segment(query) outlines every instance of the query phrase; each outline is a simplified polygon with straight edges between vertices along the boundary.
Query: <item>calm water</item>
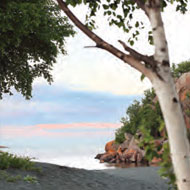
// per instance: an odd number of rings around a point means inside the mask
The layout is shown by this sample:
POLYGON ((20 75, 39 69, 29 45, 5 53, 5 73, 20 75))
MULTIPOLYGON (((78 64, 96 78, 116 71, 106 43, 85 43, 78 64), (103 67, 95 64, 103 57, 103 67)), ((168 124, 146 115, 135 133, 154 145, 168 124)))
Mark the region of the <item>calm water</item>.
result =
POLYGON ((82 129, 78 130, 79 129, 73 130, 72 134, 68 135, 69 134, 65 135, 65 130, 59 132, 58 137, 54 130, 47 135, 40 135, 36 134, 29 128, 25 129, 28 131, 21 131, 20 127, 13 135, 15 129, 13 128, 8 131, 4 130, 1 126, 0 131, 0 145, 8 146, 9 147, 6 151, 22 156, 28 156, 32 158, 36 161, 45 162, 62 165, 73 167, 88 169, 102 169, 115 167, 104 164, 100 164, 98 160, 94 159, 96 154, 104 152, 105 143, 113 139, 114 137, 115 129, 106 128, 102 129, 97 129, 90 132, 88 128, 81 133, 82 129), (24 132, 27 135, 23 135, 24 132), (18 131, 20 135, 17 134, 18 131))
POLYGON ((0 145, 9 146, 8 151, 15 154, 23 156, 28 156, 37 161, 46 162, 74 167, 89 169, 103 169, 108 167, 104 164, 99 164, 99 161, 93 158, 99 153, 104 153, 104 148, 106 143, 114 139, 116 129, 121 126, 120 119, 125 113, 127 106, 131 104, 133 100, 141 97, 136 95, 116 95, 109 93, 100 93, 79 91, 75 91, 65 88, 64 86, 59 88, 53 85, 51 86, 38 86, 33 89, 34 97, 29 101, 24 100, 21 96, 17 94, 13 96, 6 96, 0 103, 0 145))

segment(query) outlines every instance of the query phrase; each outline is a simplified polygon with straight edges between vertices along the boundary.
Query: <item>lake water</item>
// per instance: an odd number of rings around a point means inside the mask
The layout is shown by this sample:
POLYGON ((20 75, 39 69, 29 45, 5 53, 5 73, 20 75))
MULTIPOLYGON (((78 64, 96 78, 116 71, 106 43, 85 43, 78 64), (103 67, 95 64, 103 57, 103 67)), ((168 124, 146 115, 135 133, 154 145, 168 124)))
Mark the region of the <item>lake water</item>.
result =
POLYGON ((104 148, 106 143, 114 139, 116 129, 117 129, 121 126, 120 119, 125 115, 126 109, 134 100, 141 97, 137 95, 116 95, 109 93, 103 93, 83 91, 74 91, 63 86, 58 88, 55 84, 50 86, 36 86, 33 90, 33 98, 29 101, 24 100, 23 97, 18 94, 11 96, 7 96, 0 101, 0 145, 9 146, 8 151, 17 155, 33 157, 35 161, 46 162, 74 167, 89 169, 104 169, 108 167, 104 164, 100 164, 99 161, 94 159, 97 154, 104 152, 104 148))
POLYGON ((36 161, 45 162, 73 167, 88 169, 104 169, 109 167, 105 164, 100 164, 98 160, 94 159, 96 154, 104 152, 105 143, 114 139, 115 128, 104 127, 102 128, 96 129, 85 127, 86 128, 69 129, 73 131, 72 132, 67 129, 63 128, 58 131, 45 129, 43 130, 49 133, 39 134, 38 130, 34 131, 34 129, 30 127, 18 127, 6 128, 0 127, 0 145, 8 146, 9 148, 5 151, 21 156, 27 156, 31 158, 36 161))

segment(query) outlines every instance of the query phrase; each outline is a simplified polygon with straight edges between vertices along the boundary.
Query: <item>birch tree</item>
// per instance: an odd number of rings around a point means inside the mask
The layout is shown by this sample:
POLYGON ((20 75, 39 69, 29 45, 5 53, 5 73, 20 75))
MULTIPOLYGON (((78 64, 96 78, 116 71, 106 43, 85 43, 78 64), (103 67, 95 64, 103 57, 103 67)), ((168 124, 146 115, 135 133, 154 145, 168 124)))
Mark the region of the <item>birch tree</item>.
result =
MULTIPOLYGON (((187 136, 186 128, 179 99, 175 89, 175 85, 171 75, 170 66, 170 61, 168 51, 168 45, 166 37, 161 13, 167 5, 169 3, 173 3, 173 1, 167 0, 127 0, 123 1, 119 0, 105 0, 102 4, 101 0, 93 1, 86 0, 82 1, 70 0, 65 1, 61 0, 57 0, 60 7, 64 12, 77 27, 92 40, 96 43, 95 47, 105 50, 143 74, 145 76, 151 81, 152 85, 155 90, 158 97, 164 118, 169 140, 172 161, 177 180, 177 185, 179 190, 190 190, 190 148, 187 136), (89 7, 90 10, 89 17, 95 16, 97 11, 102 7, 104 10, 104 16, 109 15, 108 23, 117 25, 117 26, 127 32, 132 28, 129 23, 133 16, 134 10, 141 9, 147 17, 151 25, 150 40, 154 44, 155 50, 154 55, 150 56, 144 55, 131 48, 127 43, 120 39, 119 42, 123 47, 124 51, 120 50, 97 35, 78 19, 71 11, 68 7, 69 4, 75 6, 82 3, 89 7), (117 13, 117 8, 124 13, 122 15, 117 13)), ((184 13, 187 11, 187 0, 176 0, 176 9, 184 13)), ((94 21, 90 19, 89 24, 93 29, 94 21)), ((133 34, 133 38, 137 38, 139 31, 133 34)), ((134 42, 132 38, 127 41, 132 45, 134 42)), ((136 28, 140 25, 137 21, 136 24, 136 28)))

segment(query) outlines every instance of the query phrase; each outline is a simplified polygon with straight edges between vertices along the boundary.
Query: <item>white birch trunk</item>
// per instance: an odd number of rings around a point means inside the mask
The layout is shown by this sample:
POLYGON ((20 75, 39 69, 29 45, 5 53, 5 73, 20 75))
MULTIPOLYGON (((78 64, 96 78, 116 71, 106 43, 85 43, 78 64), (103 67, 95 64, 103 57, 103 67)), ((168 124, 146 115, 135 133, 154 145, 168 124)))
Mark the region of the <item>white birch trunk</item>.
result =
POLYGON ((177 179, 177 185, 179 190, 190 190, 190 145, 187 136, 187 132, 185 123, 181 107, 177 93, 175 87, 173 79, 170 72, 169 61, 168 48, 163 24, 160 11, 160 0, 149 0, 146 8, 147 14, 151 23, 155 48, 155 53, 154 58, 157 63, 154 68, 154 72, 150 78, 151 81, 158 97, 161 108, 164 118, 168 135, 171 154, 172 161, 174 169, 175 174, 177 179))
POLYGON ((152 82, 153 86, 156 91, 162 111, 164 118, 168 135, 170 147, 171 156, 175 174, 176 174, 177 181, 177 185, 179 190, 190 190, 190 148, 189 143, 187 138, 186 127, 182 113, 181 107, 179 102, 178 99, 173 81, 169 74, 163 73, 164 75, 164 81, 159 80, 158 78, 154 80, 153 78, 152 82))

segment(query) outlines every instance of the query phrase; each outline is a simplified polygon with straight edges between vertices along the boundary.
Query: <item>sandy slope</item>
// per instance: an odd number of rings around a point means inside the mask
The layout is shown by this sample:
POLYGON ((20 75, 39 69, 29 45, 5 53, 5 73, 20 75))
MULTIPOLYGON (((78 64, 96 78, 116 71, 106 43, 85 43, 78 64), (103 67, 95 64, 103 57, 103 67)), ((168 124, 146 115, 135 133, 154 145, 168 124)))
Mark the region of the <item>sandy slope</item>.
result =
POLYGON ((94 171, 72 168, 55 165, 43 163, 37 163, 35 164, 43 169, 41 173, 36 172, 32 172, 10 169, 7 171, 12 175, 20 175, 25 176, 28 174, 31 176, 36 176, 38 181, 34 184, 21 180, 14 182, 7 182, 4 180, 0 180, 0 189, 3 190, 167 190, 168 188, 165 181, 158 176, 156 172, 158 168, 154 167, 142 168, 113 169, 105 170, 96 170, 94 171))

